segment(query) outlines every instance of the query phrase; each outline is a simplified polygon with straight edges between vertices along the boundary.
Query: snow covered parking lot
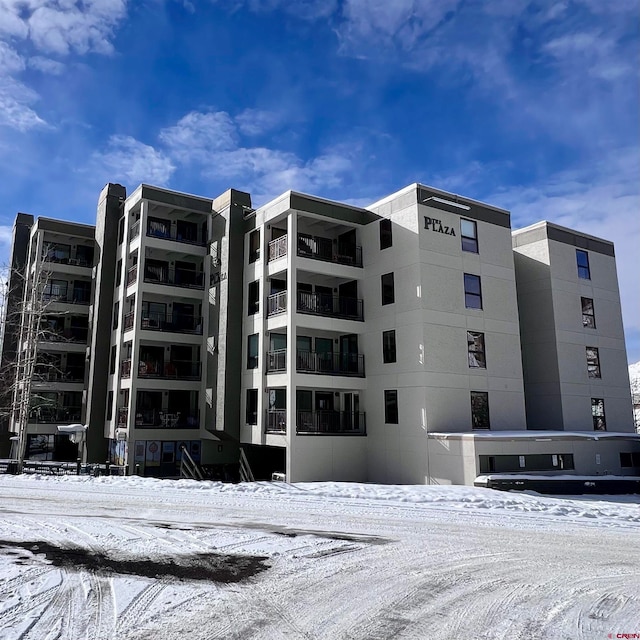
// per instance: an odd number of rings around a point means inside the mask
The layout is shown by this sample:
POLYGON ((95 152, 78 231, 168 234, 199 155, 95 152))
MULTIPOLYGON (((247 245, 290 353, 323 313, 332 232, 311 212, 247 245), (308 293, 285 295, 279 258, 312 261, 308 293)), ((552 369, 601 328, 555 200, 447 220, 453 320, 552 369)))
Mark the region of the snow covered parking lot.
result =
POLYGON ((409 487, 330 483, 305 484, 259 483, 235 485, 129 478, 54 477, 2 477, 0 484, 0 638, 28 640, 169 639, 209 640, 213 638, 313 639, 361 639, 412 638, 434 640, 472 639, 599 638, 640 632, 640 497, 560 499, 461 487, 409 487))

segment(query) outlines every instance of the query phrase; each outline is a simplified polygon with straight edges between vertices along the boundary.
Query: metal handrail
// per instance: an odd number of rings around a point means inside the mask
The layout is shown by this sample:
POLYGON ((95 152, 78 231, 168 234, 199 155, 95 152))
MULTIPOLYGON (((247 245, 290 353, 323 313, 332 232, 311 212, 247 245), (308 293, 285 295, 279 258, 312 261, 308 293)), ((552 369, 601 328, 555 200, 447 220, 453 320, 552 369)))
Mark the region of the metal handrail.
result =
POLYGON ((297 311, 301 313, 362 321, 364 320, 363 307, 363 300, 354 298, 338 296, 333 296, 328 294, 297 291, 297 311))

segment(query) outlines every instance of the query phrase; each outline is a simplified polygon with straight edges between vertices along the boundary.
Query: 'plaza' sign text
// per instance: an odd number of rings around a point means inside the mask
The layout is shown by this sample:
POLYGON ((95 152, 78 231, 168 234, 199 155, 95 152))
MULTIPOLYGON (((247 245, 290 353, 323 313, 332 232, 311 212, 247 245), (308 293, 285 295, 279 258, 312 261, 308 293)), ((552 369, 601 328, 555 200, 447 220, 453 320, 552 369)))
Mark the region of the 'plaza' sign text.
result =
POLYGON ((456 235, 453 228, 442 224, 442 222, 438 219, 434 219, 424 215, 424 229, 444 234, 454 236, 456 235))

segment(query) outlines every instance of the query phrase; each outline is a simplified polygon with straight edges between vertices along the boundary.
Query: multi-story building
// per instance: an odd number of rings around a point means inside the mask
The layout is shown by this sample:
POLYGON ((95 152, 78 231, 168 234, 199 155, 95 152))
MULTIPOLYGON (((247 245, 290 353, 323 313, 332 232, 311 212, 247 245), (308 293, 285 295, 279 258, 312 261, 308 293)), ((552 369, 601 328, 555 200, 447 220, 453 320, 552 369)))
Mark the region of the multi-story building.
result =
POLYGON ((14 322, 8 322, 5 331, 11 331, 17 350, 14 358, 18 376, 12 393, 14 410, 10 430, 17 431, 16 421, 26 419, 26 433, 22 429, 20 441, 14 441, 14 450, 21 446, 27 458, 68 460, 76 458, 77 452, 66 435, 58 433, 57 426, 81 422, 89 339, 89 314, 92 297, 92 271, 94 256, 94 226, 42 218, 32 222, 21 213, 16 223, 29 228, 29 234, 21 233, 19 249, 14 242, 13 255, 24 254, 26 269, 12 271, 12 279, 22 281, 21 301, 13 300, 10 306, 14 322))
POLYGON ((242 447, 258 478, 281 472, 290 480, 344 480, 407 483, 472 483, 478 474, 495 472, 633 474, 640 455, 640 442, 634 433, 612 243, 543 223, 512 234, 509 211, 416 183, 364 209, 290 191, 254 211, 249 194, 231 189, 214 200, 142 185, 127 198, 121 185, 107 185, 100 196, 95 234, 96 254, 83 422, 89 426, 89 458, 109 458, 145 475, 176 476, 183 449, 199 462, 212 465, 236 462, 242 447))

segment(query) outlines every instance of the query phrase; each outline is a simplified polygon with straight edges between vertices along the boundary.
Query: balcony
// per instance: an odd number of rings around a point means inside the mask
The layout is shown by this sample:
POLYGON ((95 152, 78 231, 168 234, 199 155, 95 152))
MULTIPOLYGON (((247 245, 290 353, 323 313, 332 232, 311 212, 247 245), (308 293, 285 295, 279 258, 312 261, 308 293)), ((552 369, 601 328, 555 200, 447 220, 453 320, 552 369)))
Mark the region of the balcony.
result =
POLYGON ((364 377, 364 355, 353 353, 318 353, 310 351, 297 350, 297 371, 303 373, 313 373, 327 375, 333 375, 357 377, 364 377))
POLYGON ((41 406, 30 410, 29 415, 29 423, 46 424, 75 423, 81 422, 81 415, 82 411, 81 407, 41 406))
POLYGON ((328 294, 304 292, 300 291, 297 294, 297 311, 301 313, 315 315, 360 321, 364 321, 363 308, 363 301, 360 299, 327 295, 328 294))
MULTIPOLYGON (((356 377, 364 377, 364 354, 336 353, 318 353, 310 351, 297 350, 296 368, 299 373, 312 373, 324 375, 332 375, 356 377)), ((267 373, 286 372, 287 349, 267 352, 267 373)))
POLYGON ((129 269, 127 275, 127 285, 131 285, 132 284, 136 281, 138 269, 137 265, 135 265, 129 269))
POLYGON ((65 369, 51 368, 34 372, 33 382, 84 382, 84 367, 68 367, 65 369))
POLYGON ((297 256, 356 267, 362 267, 362 247, 357 245, 338 243, 334 242, 331 238, 302 234, 298 234, 297 252, 297 256))
MULTIPOLYGON (((144 313, 141 319, 141 328, 147 330, 178 333, 189 333, 198 335, 202 335, 203 329, 202 322, 202 318, 183 314, 144 313)), ((127 319, 125 316, 125 324, 127 319)))
POLYGON ((274 409, 276 410, 268 410, 266 414, 265 433, 286 434, 286 410, 274 409))
POLYGON ((140 222, 138 221, 131 227, 129 235, 129 242, 133 241, 136 238, 140 235, 140 222))
POLYGON ((278 372, 282 372, 286 371, 286 363, 287 349, 280 349, 282 350, 270 351, 267 354, 267 372, 270 373, 278 372))
POLYGON ((127 379, 131 377, 131 359, 127 359, 120 362, 120 378, 127 379))
POLYGON ((279 314, 285 312, 287 309, 287 291, 281 291, 271 295, 267 299, 267 316, 271 316, 279 314))
POLYGON ((298 434, 331 435, 366 435, 365 412, 328 411, 297 411, 296 430, 298 434))
POLYGON ((51 293, 43 293, 42 300, 46 303, 50 302, 61 303, 85 305, 89 305, 91 301, 91 297, 90 292, 80 291, 68 292, 65 290, 58 293, 53 292, 51 293))
POLYGON ((189 269, 162 268, 146 265, 144 273, 144 282, 149 283, 167 285, 177 287, 204 290, 204 273, 189 269))
MULTIPOLYGON (((175 360, 167 362, 158 361, 140 360, 138 367, 138 377, 143 378, 166 379, 193 381, 197 381, 201 379, 201 363, 189 361, 175 360)), ((124 361, 129 363, 130 370, 130 361, 124 361)))
POLYGON ((88 328, 72 328, 68 329, 54 330, 42 330, 41 334, 37 337, 40 341, 49 342, 53 342, 86 343, 88 336, 88 328))
POLYGON ((133 329, 134 325, 134 313, 132 312, 130 313, 125 315, 124 318, 123 327, 125 331, 133 329))
POLYGON ((122 426, 126 427, 128 423, 128 408, 124 407, 126 408, 119 408, 118 411, 118 426, 122 426))
POLYGON ((197 238, 197 229, 189 228, 172 228, 170 223, 167 220, 167 224, 152 224, 156 221, 149 221, 146 234, 147 237, 163 239, 180 243, 189 244, 195 246, 206 246, 206 242, 199 241, 197 238))
POLYGON ((287 255, 287 234, 269 242, 268 247, 268 262, 276 260, 287 255))
POLYGON ((178 411, 164 411, 157 409, 143 409, 136 412, 135 421, 136 428, 189 429, 199 429, 199 411, 189 409, 178 411))

